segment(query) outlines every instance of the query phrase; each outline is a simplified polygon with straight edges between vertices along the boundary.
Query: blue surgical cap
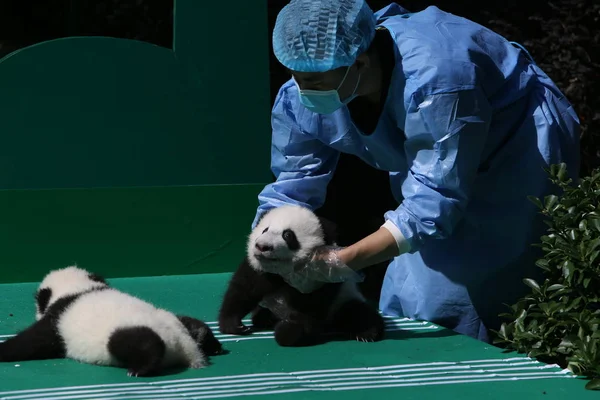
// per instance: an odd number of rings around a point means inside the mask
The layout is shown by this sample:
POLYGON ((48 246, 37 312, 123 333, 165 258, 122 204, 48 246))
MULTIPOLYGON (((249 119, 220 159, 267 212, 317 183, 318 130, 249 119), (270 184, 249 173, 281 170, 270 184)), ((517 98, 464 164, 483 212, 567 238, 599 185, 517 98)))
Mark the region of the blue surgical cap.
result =
POLYGON ((273 32, 273 52, 281 64, 293 71, 304 72, 322 72, 353 64, 357 56, 367 50, 374 38, 376 21, 375 15, 364 0, 293 0, 282 9, 277 18, 273 32))

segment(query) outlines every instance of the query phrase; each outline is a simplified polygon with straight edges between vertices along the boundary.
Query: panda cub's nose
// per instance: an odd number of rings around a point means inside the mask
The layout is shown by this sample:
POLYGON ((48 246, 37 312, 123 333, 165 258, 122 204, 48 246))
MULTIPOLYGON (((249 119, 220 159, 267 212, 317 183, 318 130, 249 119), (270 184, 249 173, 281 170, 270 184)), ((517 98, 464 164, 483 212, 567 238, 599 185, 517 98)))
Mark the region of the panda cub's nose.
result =
POLYGON ((259 251, 264 252, 273 250, 273 246, 262 244, 261 244, 257 242, 255 246, 259 251))

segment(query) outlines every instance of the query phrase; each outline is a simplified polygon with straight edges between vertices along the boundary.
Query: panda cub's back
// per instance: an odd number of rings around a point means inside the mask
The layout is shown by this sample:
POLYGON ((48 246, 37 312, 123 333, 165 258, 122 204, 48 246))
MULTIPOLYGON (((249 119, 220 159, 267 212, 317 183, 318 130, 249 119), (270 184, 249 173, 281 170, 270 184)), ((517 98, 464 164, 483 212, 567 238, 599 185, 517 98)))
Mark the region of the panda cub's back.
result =
POLYGON ((66 345, 67 355, 72 358, 93 363, 109 365, 115 362, 107 348, 111 334, 118 328, 140 326, 147 326, 154 330, 167 344, 167 353, 172 353, 172 347, 180 342, 180 337, 188 335, 182 324, 174 315, 137 298, 114 289, 105 289, 82 295, 68 307, 59 319, 58 330, 66 345))

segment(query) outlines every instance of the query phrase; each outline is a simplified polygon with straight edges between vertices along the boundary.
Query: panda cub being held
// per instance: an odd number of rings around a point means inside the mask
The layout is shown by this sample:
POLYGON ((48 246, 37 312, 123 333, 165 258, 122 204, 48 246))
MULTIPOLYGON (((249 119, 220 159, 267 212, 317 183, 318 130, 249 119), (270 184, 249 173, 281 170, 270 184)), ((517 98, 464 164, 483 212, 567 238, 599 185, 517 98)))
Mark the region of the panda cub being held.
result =
POLYGON ((9 362, 68 358, 85 363, 126 368, 129 376, 152 376, 169 367, 200 368, 208 366, 208 356, 222 353, 222 347, 210 328, 203 321, 187 316, 177 316, 138 298, 110 287, 103 277, 74 266, 52 271, 46 275, 35 294, 36 306, 36 321, 15 336, 0 344, 0 362, 9 362))
POLYGON ((320 343, 328 336, 339 336, 365 342, 379 341, 384 337, 385 323, 378 310, 367 303, 356 282, 348 281, 341 283, 324 283, 311 293, 302 293, 285 282, 281 275, 289 274, 309 260, 316 248, 325 245, 335 245, 335 227, 332 222, 318 216, 307 208, 294 205, 285 205, 270 210, 264 214, 248 238, 246 255, 229 282, 219 313, 219 331, 224 334, 247 335, 253 331, 274 330, 275 341, 282 346, 302 346, 320 343), (244 326, 242 319, 252 312, 252 327, 244 326))

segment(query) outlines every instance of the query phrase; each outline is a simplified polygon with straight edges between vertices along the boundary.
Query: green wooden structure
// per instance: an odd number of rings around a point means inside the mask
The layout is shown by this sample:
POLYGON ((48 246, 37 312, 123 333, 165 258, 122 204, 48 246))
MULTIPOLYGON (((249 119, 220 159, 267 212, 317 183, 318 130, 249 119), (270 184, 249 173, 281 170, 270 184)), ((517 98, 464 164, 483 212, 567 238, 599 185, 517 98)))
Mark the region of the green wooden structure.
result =
POLYGON ((112 277, 192 273, 231 270, 239 256, 256 207, 256 194, 271 177, 269 169, 270 123, 267 16, 266 2, 239 2, 228 10, 228 18, 236 21, 236 29, 223 28, 216 3, 182 0, 176 2, 173 50, 137 41, 102 37, 78 37, 47 41, 15 52, 0 60, 0 233, 4 249, 0 253, 0 282, 35 281, 49 268, 76 262, 112 277))

